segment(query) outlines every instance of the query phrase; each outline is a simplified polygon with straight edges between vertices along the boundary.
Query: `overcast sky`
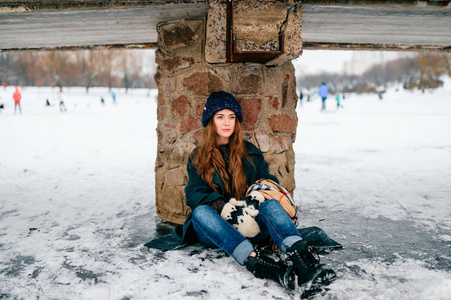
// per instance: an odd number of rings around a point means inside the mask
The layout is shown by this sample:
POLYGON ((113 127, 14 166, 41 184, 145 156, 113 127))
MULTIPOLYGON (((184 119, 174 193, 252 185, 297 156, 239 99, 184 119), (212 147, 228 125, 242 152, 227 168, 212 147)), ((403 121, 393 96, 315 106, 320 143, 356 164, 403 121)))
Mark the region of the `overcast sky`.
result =
POLYGON ((304 50, 302 56, 301 56, 292 62, 296 67, 296 75, 309 74, 317 74, 325 72, 332 73, 340 73, 344 71, 344 66, 345 62, 350 63, 352 60, 370 63, 378 63, 398 58, 401 55, 406 54, 402 52, 378 51, 363 51, 341 50, 304 50))
POLYGON ((352 61, 353 51, 342 51, 337 50, 333 51, 329 50, 304 50, 302 56, 301 56, 292 62, 297 66, 297 69, 301 69, 301 72, 307 72, 305 73, 315 74, 325 72, 334 73, 343 72, 343 63, 346 61, 352 61))

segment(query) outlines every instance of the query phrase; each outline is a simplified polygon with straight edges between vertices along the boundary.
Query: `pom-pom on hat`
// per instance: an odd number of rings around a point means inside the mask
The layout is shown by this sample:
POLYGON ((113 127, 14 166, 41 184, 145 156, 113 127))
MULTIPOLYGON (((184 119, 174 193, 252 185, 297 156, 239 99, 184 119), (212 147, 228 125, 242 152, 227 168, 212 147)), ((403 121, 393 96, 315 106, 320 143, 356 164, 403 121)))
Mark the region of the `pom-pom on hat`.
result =
POLYGON ((212 117, 218 112, 222 110, 227 109, 233 111, 241 124, 243 120, 241 106, 233 95, 224 91, 219 91, 217 92, 212 92, 208 98, 203 110, 202 119, 202 124, 204 128, 212 117))

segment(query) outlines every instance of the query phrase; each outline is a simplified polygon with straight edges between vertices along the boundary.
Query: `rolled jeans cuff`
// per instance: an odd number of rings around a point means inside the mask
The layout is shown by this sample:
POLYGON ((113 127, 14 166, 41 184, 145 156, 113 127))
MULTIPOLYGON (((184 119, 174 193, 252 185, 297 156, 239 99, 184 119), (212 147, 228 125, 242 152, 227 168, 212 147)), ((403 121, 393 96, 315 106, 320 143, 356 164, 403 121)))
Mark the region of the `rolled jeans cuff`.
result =
POLYGON ((303 239, 301 237, 297 235, 293 235, 286 238, 282 241, 282 248, 281 250, 285 253, 287 252, 287 248, 288 249, 297 242, 303 239))
POLYGON ((233 258, 241 265, 243 266, 244 265, 246 260, 253 251, 255 251, 252 245, 248 240, 244 240, 236 247, 232 254, 233 258))

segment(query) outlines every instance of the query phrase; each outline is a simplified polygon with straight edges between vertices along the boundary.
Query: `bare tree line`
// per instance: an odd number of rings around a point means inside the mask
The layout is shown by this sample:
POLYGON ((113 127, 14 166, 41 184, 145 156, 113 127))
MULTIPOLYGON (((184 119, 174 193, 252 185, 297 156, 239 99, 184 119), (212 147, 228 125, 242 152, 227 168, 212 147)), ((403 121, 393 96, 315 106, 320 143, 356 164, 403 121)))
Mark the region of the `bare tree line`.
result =
POLYGON ((36 52, 26 51, 22 52, 0 53, 0 81, 11 85, 42 86, 84 86, 88 92, 91 87, 98 86, 111 87, 138 88, 156 88, 153 76, 155 71, 154 50, 122 50, 61 51, 42 51, 36 52))
POLYGON ((375 92, 393 83, 403 83, 405 88, 416 88, 420 89, 440 87, 440 75, 447 75, 451 77, 451 54, 447 53, 428 52, 409 57, 402 58, 375 65, 361 75, 354 75, 325 73, 318 75, 310 75, 300 76, 297 80, 297 86, 303 89, 312 89, 318 87, 322 82, 326 82, 334 91, 343 92, 375 92))
MULTIPOLYGON (((10 85, 45 86, 84 86, 86 91, 95 86, 134 88, 156 88, 153 77, 155 70, 155 55, 153 50, 130 50, 122 49, 118 50, 53 51, 0 53, 0 82, 5 82, 10 85)), ((422 89, 440 86, 440 81, 438 77, 444 74, 451 76, 451 53, 419 53, 418 55, 399 59, 376 65, 361 75, 354 75, 325 73, 318 75, 308 75, 300 76, 297 80, 297 86, 303 89, 310 89, 315 88, 323 82, 327 83, 333 91, 356 92, 373 92, 392 83, 401 82, 408 88, 417 88, 422 89)))

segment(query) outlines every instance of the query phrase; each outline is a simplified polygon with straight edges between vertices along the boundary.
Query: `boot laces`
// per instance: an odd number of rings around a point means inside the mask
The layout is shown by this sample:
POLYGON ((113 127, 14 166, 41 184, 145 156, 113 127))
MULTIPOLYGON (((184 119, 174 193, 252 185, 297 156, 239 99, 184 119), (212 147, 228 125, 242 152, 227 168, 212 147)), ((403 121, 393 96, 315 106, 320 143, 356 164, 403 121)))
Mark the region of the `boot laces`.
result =
POLYGON ((268 267, 275 268, 278 270, 281 268, 281 264, 269 257, 265 255, 258 250, 256 250, 256 257, 259 261, 262 264, 268 267))
POLYGON ((306 269, 313 267, 321 262, 318 254, 313 246, 308 246, 306 250, 293 249, 295 250, 288 255, 293 256, 297 256, 306 269))

